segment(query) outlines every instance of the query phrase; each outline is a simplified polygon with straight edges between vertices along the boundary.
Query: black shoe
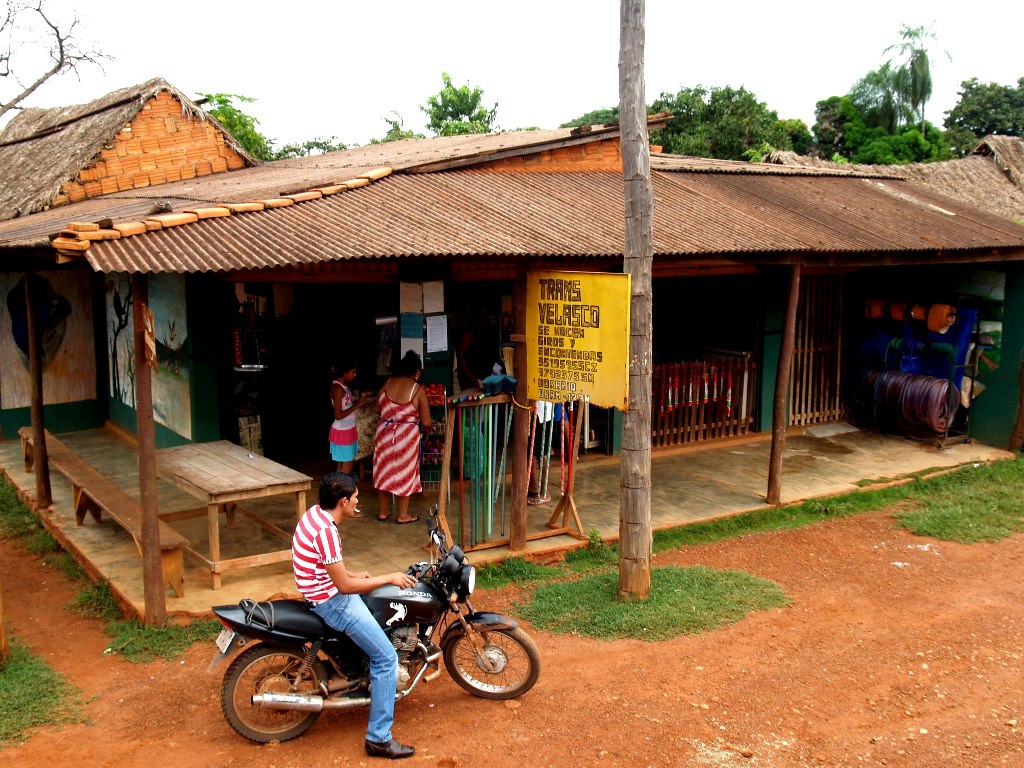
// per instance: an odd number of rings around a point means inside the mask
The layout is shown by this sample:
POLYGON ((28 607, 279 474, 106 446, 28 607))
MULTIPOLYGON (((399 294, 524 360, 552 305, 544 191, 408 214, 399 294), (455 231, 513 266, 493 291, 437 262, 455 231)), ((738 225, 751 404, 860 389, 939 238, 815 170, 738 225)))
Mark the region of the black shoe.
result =
POLYGON ((374 757, 382 757, 390 759, 398 759, 412 756, 416 752, 413 747, 400 744, 399 742, 392 738, 388 743, 380 743, 369 740, 365 740, 365 750, 368 755, 374 757))

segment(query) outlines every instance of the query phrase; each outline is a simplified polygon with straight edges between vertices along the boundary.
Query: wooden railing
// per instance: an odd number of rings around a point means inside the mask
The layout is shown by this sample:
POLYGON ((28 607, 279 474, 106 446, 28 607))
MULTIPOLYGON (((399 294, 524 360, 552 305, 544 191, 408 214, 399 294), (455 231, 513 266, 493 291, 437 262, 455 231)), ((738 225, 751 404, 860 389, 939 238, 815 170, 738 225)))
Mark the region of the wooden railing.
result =
POLYGON ((756 366, 750 355, 711 357, 703 361, 674 363, 655 365, 652 378, 652 447, 684 445, 745 434, 753 428, 756 390, 756 366))
POLYGON ((844 351, 847 345, 846 324, 844 320, 844 277, 840 276, 813 276, 801 280, 801 293, 799 302, 788 404, 790 425, 807 425, 840 421, 850 416, 850 404, 846 389, 844 351))

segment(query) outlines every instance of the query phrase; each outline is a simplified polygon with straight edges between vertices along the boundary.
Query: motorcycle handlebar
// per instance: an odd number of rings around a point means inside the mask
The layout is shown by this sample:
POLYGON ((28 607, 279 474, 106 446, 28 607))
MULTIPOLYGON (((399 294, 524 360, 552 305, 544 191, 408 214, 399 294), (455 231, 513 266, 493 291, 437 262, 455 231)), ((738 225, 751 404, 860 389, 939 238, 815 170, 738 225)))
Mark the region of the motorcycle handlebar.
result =
POLYGON ((414 577, 419 581, 429 569, 431 564, 428 562, 419 562, 408 567, 406 573, 414 577))

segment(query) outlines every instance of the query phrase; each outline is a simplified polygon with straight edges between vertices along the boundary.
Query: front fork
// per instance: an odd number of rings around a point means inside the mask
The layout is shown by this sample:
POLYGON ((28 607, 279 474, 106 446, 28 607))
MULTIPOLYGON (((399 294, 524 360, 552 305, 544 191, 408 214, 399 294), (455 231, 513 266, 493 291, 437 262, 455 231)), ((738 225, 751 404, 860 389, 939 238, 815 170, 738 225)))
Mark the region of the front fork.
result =
MULTIPOLYGON (((496 671, 494 663, 487 656, 484 652, 484 641, 480 635, 469 622, 466 621, 464 615, 456 601, 452 600, 450 603, 450 607, 457 617, 463 629, 466 636, 474 650, 478 664, 482 670, 490 674, 496 671)), ((466 607, 470 613, 473 613, 473 607, 466 601, 466 607)))

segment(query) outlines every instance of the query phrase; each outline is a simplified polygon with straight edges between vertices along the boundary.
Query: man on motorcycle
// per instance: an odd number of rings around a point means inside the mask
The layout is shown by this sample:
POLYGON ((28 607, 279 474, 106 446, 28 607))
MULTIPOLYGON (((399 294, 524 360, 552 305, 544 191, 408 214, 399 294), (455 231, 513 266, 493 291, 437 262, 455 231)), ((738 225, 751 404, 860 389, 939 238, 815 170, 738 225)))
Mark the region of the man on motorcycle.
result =
POLYGON ((415 578, 401 571, 372 578, 368 572, 350 572, 344 564, 338 526, 342 519, 352 517, 357 513, 358 490, 350 475, 332 471, 322 478, 319 488, 319 503, 306 511, 297 524, 292 544, 292 559, 297 589, 326 624, 347 634, 368 656, 370 668, 370 709, 364 749, 368 755, 393 759, 409 757, 414 754, 415 748, 401 744, 392 737, 392 730, 398 663, 396 651, 359 596, 388 583, 404 589, 415 585, 415 578))

